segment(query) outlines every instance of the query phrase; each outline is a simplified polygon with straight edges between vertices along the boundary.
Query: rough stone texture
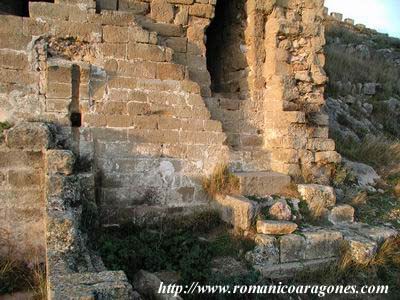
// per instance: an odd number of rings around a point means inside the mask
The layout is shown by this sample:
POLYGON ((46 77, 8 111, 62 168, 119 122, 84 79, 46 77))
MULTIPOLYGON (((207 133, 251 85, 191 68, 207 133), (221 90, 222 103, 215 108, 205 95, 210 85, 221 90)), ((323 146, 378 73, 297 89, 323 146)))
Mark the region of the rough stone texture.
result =
POLYGON ((305 238, 299 235, 291 234, 280 237, 280 242, 280 262, 283 263, 294 262, 299 261, 303 261, 305 258, 306 243, 305 238))
POLYGON ((67 150, 50 150, 46 152, 47 156, 46 160, 48 164, 47 168, 50 173, 61 174, 66 175, 70 175, 72 174, 75 161, 75 157, 73 153, 71 151, 67 150))
POLYGON ((279 249, 277 245, 277 241, 275 237, 263 234, 257 234, 256 239, 255 237, 256 246, 253 250, 246 253, 246 260, 252 263, 252 264, 261 266, 279 264, 279 249))
POLYGON ((269 208, 269 216, 276 220, 281 220, 290 221, 292 218, 292 214, 290 206, 285 202, 287 201, 278 201, 269 208))
POLYGON ((336 203, 336 196, 333 188, 329 186, 326 186, 314 184, 302 184, 298 186, 298 191, 302 197, 304 201, 306 201, 308 206, 312 213, 317 216, 321 216, 325 214, 328 208, 333 207, 336 203))
MULTIPOLYGON (((29 120, 50 122, 69 129, 70 125, 81 127, 66 134, 65 140, 81 158, 98 171, 99 184, 97 191, 104 223, 118 223, 126 221, 138 221, 145 211, 168 211, 178 207, 183 210, 208 205, 201 184, 201 177, 208 175, 217 163, 228 162, 235 171, 248 172, 271 170, 296 177, 303 176, 315 178, 319 182, 325 182, 332 162, 337 161, 332 140, 320 133, 327 125, 314 124, 305 117, 310 113, 318 113, 323 103, 323 85, 325 77, 322 67, 323 56, 322 3, 313 0, 309 5, 299 0, 291 0, 286 4, 248 0, 234 5, 230 2, 184 1, 100 1, 97 15, 92 2, 79 0, 50 3, 30 3, 32 18, 1 16, 1 25, 0 62, 0 114, 10 121, 29 120), (211 98, 212 81, 207 64, 207 49, 214 49, 213 33, 231 37, 220 48, 229 53, 215 69, 225 70, 221 83, 225 94, 211 98), (222 24, 220 32, 205 31, 214 19, 215 10, 219 10, 215 19, 222 24)), ((242 192, 266 194, 279 192, 290 177, 269 179, 258 173, 251 181, 258 181, 242 192)))
POLYGON ((331 209, 328 215, 328 220, 334 225, 342 223, 350 223, 354 222, 354 213, 355 211, 353 207, 349 205, 337 205, 339 206, 335 206, 332 210, 331 209))
POLYGON ((219 274, 224 275, 229 274, 229 276, 241 276, 245 275, 249 272, 244 262, 236 260, 235 258, 228 256, 224 257, 219 257, 212 260, 211 267, 213 272, 219 274))
POLYGON ((307 271, 311 272, 325 267, 337 261, 337 258, 327 258, 325 259, 320 259, 304 262, 297 262, 267 266, 255 266, 255 269, 259 271, 266 278, 278 279, 293 278, 297 273, 307 271))
POLYGON ((135 288, 141 295, 147 299, 168 300, 177 299, 183 299, 179 296, 175 296, 172 294, 163 293, 159 294, 158 292, 161 282, 161 281, 156 275, 146 271, 140 270, 135 276, 133 280, 133 284, 135 288))
POLYGON ((367 165, 362 163, 354 162, 348 160, 344 160, 344 164, 347 169, 354 175, 357 180, 359 185, 362 187, 375 186, 377 181, 381 178, 380 177, 373 168, 367 165))
POLYGON ((274 172, 240 172, 234 174, 239 177, 240 183, 240 190, 241 194, 245 195, 258 196, 263 196, 277 194, 281 193, 287 186, 290 182, 290 177, 285 175, 274 172))
MULTIPOLYGON (((128 221, 141 222, 161 216, 201 209, 209 204, 201 185, 202 178, 210 174, 216 164, 226 162, 239 175, 243 194, 264 196, 281 192, 291 179, 328 185, 334 164, 340 161, 333 141, 328 138, 328 117, 320 111, 324 103, 324 54, 323 1, 311 0, 268 1, 118 0, 95 1, 85 0, 58 0, 53 3, 29 3, 30 18, 0 15, 0 120, 15 123, 22 121, 48 122, 58 128, 55 142, 48 126, 41 123, 23 123, 6 132, 5 139, 0 138, 0 166, 1 214, 6 217, 0 222, 19 247, 32 237, 42 250, 46 244, 50 294, 62 300, 70 290, 79 298, 125 299, 131 296, 131 289, 122 273, 99 273, 85 245, 85 239, 80 230, 82 201, 98 202, 103 224, 116 224, 128 221), (73 152, 86 170, 94 170, 95 174, 75 174, 73 152)), ((249 258, 265 266, 288 261, 275 269, 279 276, 284 270, 298 270, 303 254, 309 265, 328 262, 323 257, 335 256, 340 235, 336 232, 304 232, 305 239, 291 235, 278 241, 273 237, 258 234, 256 251, 249 258)), ((226 219, 242 230, 248 230, 255 215, 254 204, 242 198, 220 198, 226 219)), ((329 187, 305 186, 303 196, 310 206, 334 207, 335 197, 329 187)), ((298 226, 292 222, 258 221, 259 232, 280 235, 293 232, 298 226)), ((361 236, 379 241, 394 234, 389 228, 353 229, 361 236)), ((366 94, 373 95, 378 87, 365 84, 359 88, 366 94)), ((21 246, 18 250, 22 256, 27 249, 21 246)))
POLYGON ((56 284, 55 291, 50 291, 49 299, 59 300, 64 299, 105 299, 109 300, 116 299, 132 299, 133 291, 123 271, 118 272, 104 271, 106 272, 92 273, 77 273, 60 276, 55 280, 56 284))
POLYGON ((293 233, 297 228, 298 227, 296 223, 285 221, 259 220, 256 225, 258 233, 274 235, 281 235, 293 233))
POLYGON ((49 143, 49 129, 43 124, 36 123, 32 124, 28 123, 21 123, 6 131, 5 136, 7 143, 0 143, 0 217, 0 231, 4 245, 8 245, 12 248, 2 247, 0 252, 7 251, 11 251, 16 259, 37 259, 28 255, 36 254, 38 260, 42 262, 45 258, 45 228, 44 219, 45 215, 44 192, 45 182, 44 178, 45 158, 44 152, 49 143))
POLYGON ((333 257, 337 257, 340 251, 340 244, 343 239, 342 233, 338 231, 328 230, 314 229, 310 229, 303 232, 306 242, 305 259, 309 260, 316 259, 328 258, 333 257))
POLYGON ((257 211, 257 206, 255 202, 251 201, 244 197, 226 195, 228 196, 221 195, 217 195, 215 199, 219 205, 217 206, 220 213, 221 219, 226 222, 233 225, 235 229, 240 230, 249 230, 256 215, 257 211))

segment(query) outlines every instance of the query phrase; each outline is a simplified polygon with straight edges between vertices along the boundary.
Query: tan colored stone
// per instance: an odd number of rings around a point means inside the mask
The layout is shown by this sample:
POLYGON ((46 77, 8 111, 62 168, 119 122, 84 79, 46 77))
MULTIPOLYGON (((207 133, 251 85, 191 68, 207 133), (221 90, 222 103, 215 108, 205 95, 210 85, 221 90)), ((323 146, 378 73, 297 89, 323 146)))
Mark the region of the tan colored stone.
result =
POLYGON ((282 236, 279 240, 280 244, 280 262, 285 263, 299 261, 303 261, 305 257, 306 243, 304 238, 300 235, 292 234, 282 236))
POLYGON ((273 235, 281 235, 290 234, 294 232, 297 228, 298 226, 297 224, 292 222, 284 221, 259 220, 256 225, 258 234, 259 233, 273 235))
POLYGON ((114 43, 127 43, 128 41, 128 27, 124 27, 107 25, 103 27, 103 39, 105 42, 114 43))
POLYGON ((212 5, 204 4, 197 4, 197 3, 189 7, 189 15, 191 15, 204 18, 213 18, 214 16, 214 8, 212 5))
POLYGON ((221 195, 216 195, 215 199, 219 205, 218 206, 222 220, 233 225, 236 229, 241 230, 249 230, 252 224, 252 221, 255 216, 256 212, 256 207, 255 203, 251 201, 244 197, 237 196, 221 195))
POLYGON ((152 18, 158 22, 169 23, 173 20, 174 16, 174 10, 172 5, 167 2, 167 0, 152 0, 151 5, 151 18, 152 18))

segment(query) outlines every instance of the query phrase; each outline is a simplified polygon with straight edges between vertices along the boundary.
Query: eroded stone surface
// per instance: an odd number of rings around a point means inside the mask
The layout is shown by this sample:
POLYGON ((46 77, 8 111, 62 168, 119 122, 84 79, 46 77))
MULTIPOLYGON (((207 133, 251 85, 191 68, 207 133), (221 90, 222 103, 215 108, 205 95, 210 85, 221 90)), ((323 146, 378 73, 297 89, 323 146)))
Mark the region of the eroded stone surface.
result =
POLYGON ((317 216, 321 216, 325 214, 328 208, 333 207, 336 203, 336 197, 334 189, 332 187, 328 186, 313 184, 302 184, 298 186, 298 190, 304 201, 306 201, 309 208, 313 214, 317 216))
POLYGON ((220 205, 217 205, 218 209, 219 209, 221 218, 226 222, 232 224, 236 228, 240 230, 246 230, 250 229, 253 220, 256 215, 257 210, 257 206, 255 202, 251 201, 244 197, 238 196, 234 196, 226 195, 228 196, 220 195, 216 195, 216 202, 220 205))
POLYGON ((258 233, 274 235, 281 235, 293 233, 296 230, 298 226, 296 223, 285 221, 262 220, 261 220, 259 220, 256 225, 258 233))
POLYGON ((347 223, 351 223, 354 222, 354 211, 355 211, 353 207, 349 205, 339 205, 332 208, 328 215, 328 220, 333 224, 347 223))

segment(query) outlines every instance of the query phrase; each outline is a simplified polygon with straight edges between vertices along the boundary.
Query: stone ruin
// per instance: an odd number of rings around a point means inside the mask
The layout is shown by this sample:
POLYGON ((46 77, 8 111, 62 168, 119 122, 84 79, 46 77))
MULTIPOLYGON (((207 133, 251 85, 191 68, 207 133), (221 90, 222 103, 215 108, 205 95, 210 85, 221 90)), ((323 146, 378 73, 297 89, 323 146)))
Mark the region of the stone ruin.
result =
MULTIPOLYGON (((0 198, 2 202, 0 226, 18 246, 18 255, 23 258, 34 249, 47 261, 49 297, 53 299, 99 295, 105 299, 126 299, 133 293, 123 272, 108 272, 86 246, 86 238, 80 227, 83 207, 94 207, 102 225, 119 224, 130 221, 138 223, 152 222, 163 216, 180 215, 209 208, 210 202, 202 187, 202 179, 211 173, 217 164, 226 163, 239 178, 242 194, 262 196, 281 193, 290 183, 314 183, 298 186, 306 201, 319 201, 327 195, 326 210, 336 210, 334 193, 328 185, 335 165, 340 159, 333 140, 328 138, 328 117, 319 110, 324 104, 324 85, 327 80, 324 70, 324 9, 322 0, 99 0, 55 0, 54 3, 29 2, 29 16, 11 3, 0 17, 0 120, 16 124, 0 140, 0 198)), ((265 234, 281 234, 287 224, 257 223, 259 247, 254 252, 266 274, 280 273, 282 268, 299 268, 304 260, 324 263, 336 256, 337 242, 345 237, 341 232, 316 231, 302 237, 293 235, 281 240, 276 252, 276 239, 265 234), (323 258, 315 254, 321 248, 330 249, 323 258)), ((228 196, 216 199, 224 220, 246 231, 257 205, 246 199, 228 196)), ((375 241, 394 233, 380 230, 375 241)), ((368 240, 368 245, 377 246, 368 240)))

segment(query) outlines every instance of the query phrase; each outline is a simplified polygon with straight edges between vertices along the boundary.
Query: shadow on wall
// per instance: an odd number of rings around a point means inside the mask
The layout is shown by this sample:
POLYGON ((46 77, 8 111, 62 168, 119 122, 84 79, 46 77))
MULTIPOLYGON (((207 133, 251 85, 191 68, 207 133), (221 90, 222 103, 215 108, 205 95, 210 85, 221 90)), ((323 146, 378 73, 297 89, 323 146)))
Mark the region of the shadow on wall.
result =
POLYGON ((246 59, 245 38, 246 15, 245 8, 245 0, 219 0, 216 5, 215 16, 206 32, 207 38, 206 46, 207 48, 207 67, 211 77, 211 90, 215 93, 234 93, 239 95, 248 90, 247 81, 247 72, 248 64, 246 59))
POLYGON ((29 16, 29 2, 45 2, 54 3, 54 0, 1 0, 0 3, 0 14, 6 14, 27 17, 29 16))
POLYGON ((192 160, 186 158, 186 153, 197 146, 176 145, 154 141, 152 135, 137 135, 133 129, 123 128, 119 129, 111 128, 82 128, 82 139, 91 139, 82 143, 82 150, 86 142, 92 143, 93 151, 93 165, 96 176, 96 197, 100 208, 103 224, 112 224, 128 222, 142 223, 154 221, 163 216, 174 214, 189 213, 208 206, 208 198, 202 188, 202 181, 205 174, 205 169, 213 167, 199 164, 200 159, 205 163, 213 153, 209 153, 209 146, 204 146, 204 151, 194 150, 202 156, 192 160), (177 147, 181 147, 182 151, 175 154, 167 153, 177 147))

